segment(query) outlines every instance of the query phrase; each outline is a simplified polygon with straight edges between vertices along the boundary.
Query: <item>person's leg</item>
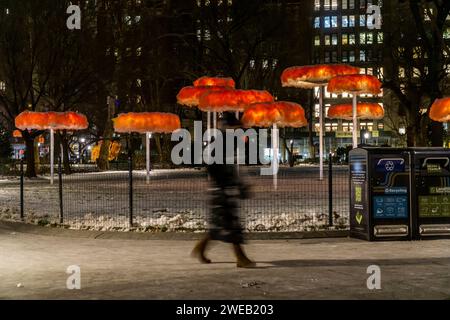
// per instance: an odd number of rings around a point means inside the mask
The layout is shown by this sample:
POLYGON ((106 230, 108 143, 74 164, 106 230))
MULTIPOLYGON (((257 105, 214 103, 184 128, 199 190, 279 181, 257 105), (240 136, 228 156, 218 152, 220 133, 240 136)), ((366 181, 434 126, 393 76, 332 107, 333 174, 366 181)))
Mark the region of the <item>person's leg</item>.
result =
POLYGON ((209 234, 207 235, 197 243, 193 250, 191 254, 192 256, 197 258, 202 263, 211 263, 211 260, 205 257, 205 253, 208 243, 211 239, 211 237, 209 234))
POLYGON ((233 244, 233 247, 234 251, 237 261, 237 267, 244 268, 249 268, 254 267, 257 265, 247 257, 243 249, 240 244, 233 244))

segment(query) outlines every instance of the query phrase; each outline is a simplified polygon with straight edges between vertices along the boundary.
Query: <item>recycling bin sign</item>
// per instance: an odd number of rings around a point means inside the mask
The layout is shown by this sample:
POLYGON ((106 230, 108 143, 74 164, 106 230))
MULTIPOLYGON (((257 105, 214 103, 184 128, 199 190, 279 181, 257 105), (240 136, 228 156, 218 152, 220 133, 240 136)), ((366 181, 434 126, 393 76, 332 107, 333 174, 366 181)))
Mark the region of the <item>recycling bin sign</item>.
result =
POLYGON ((410 191, 409 180, 410 176, 409 153, 402 149, 392 148, 376 148, 369 147, 353 149, 349 155, 350 177, 350 233, 352 237, 368 240, 394 240, 399 239, 403 240, 411 238, 410 207, 410 191))

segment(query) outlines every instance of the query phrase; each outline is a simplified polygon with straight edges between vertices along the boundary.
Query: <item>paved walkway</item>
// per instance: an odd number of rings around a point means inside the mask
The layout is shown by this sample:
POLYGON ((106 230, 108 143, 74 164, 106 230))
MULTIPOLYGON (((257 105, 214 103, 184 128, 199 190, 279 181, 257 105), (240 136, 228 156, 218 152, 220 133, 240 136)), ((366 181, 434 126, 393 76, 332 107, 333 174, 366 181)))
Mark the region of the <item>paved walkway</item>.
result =
POLYGON ((195 240, 146 240, 96 239, 88 236, 46 235, 26 232, 0 223, 0 298, 5 299, 212 299, 399 299, 413 298, 430 299, 450 299, 450 240, 372 243, 346 238, 289 240, 251 240, 246 247, 249 255, 259 263, 256 269, 236 269, 229 246, 219 243, 213 246, 209 256, 215 262, 210 265, 200 265, 188 255, 195 240), (67 290, 66 285, 67 277, 66 270, 69 265, 78 265, 81 269, 81 290, 67 290), (367 269, 369 265, 379 265, 381 272, 381 290, 369 290, 366 284, 368 276, 367 269))

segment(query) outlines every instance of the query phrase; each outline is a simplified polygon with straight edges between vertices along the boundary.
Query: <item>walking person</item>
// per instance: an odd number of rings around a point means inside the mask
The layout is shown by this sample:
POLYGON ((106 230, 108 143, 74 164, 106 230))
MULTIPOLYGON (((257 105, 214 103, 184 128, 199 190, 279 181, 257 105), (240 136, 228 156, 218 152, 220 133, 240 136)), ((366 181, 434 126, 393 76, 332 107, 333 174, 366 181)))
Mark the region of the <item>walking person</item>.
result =
MULTIPOLYGON (((211 213, 209 230, 206 236, 196 244, 192 252, 192 256, 198 258, 201 263, 212 263, 204 254, 210 241, 216 240, 232 244, 237 263, 237 267, 244 268, 254 267, 256 264, 247 257, 242 247, 244 242, 243 231, 239 219, 239 200, 248 198, 249 195, 248 188, 241 180, 238 175, 236 165, 232 164, 213 164, 208 166, 208 172, 211 179, 212 187, 211 213)), ((223 131, 224 129, 238 126, 237 120, 234 121, 228 117, 218 123, 223 131)))

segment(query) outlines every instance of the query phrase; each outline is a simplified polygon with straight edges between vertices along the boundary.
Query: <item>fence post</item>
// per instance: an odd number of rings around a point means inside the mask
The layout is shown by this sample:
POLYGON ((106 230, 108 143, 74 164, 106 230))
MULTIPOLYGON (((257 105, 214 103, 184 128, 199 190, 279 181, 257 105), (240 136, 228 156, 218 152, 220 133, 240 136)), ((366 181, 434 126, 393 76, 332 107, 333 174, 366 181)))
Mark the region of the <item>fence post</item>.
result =
POLYGON ((61 156, 59 156, 58 161, 58 173, 59 195, 60 216, 60 224, 63 224, 64 219, 63 204, 63 193, 62 170, 62 161, 61 156))
POLYGON ((24 174, 23 157, 21 157, 20 160, 20 217, 23 222, 24 219, 24 174))
POLYGON ((329 161, 328 168, 329 166, 328 175, 328 190, 329 208, 329 226, 333 226, 333 185, 332 166, 332 154, 330 151, 329 156, 329 161))
POLYGON ((132 153, 130 153, 128 159, 129 179, 129 227, 131 228, 133 225, 133 164, 132 153))

